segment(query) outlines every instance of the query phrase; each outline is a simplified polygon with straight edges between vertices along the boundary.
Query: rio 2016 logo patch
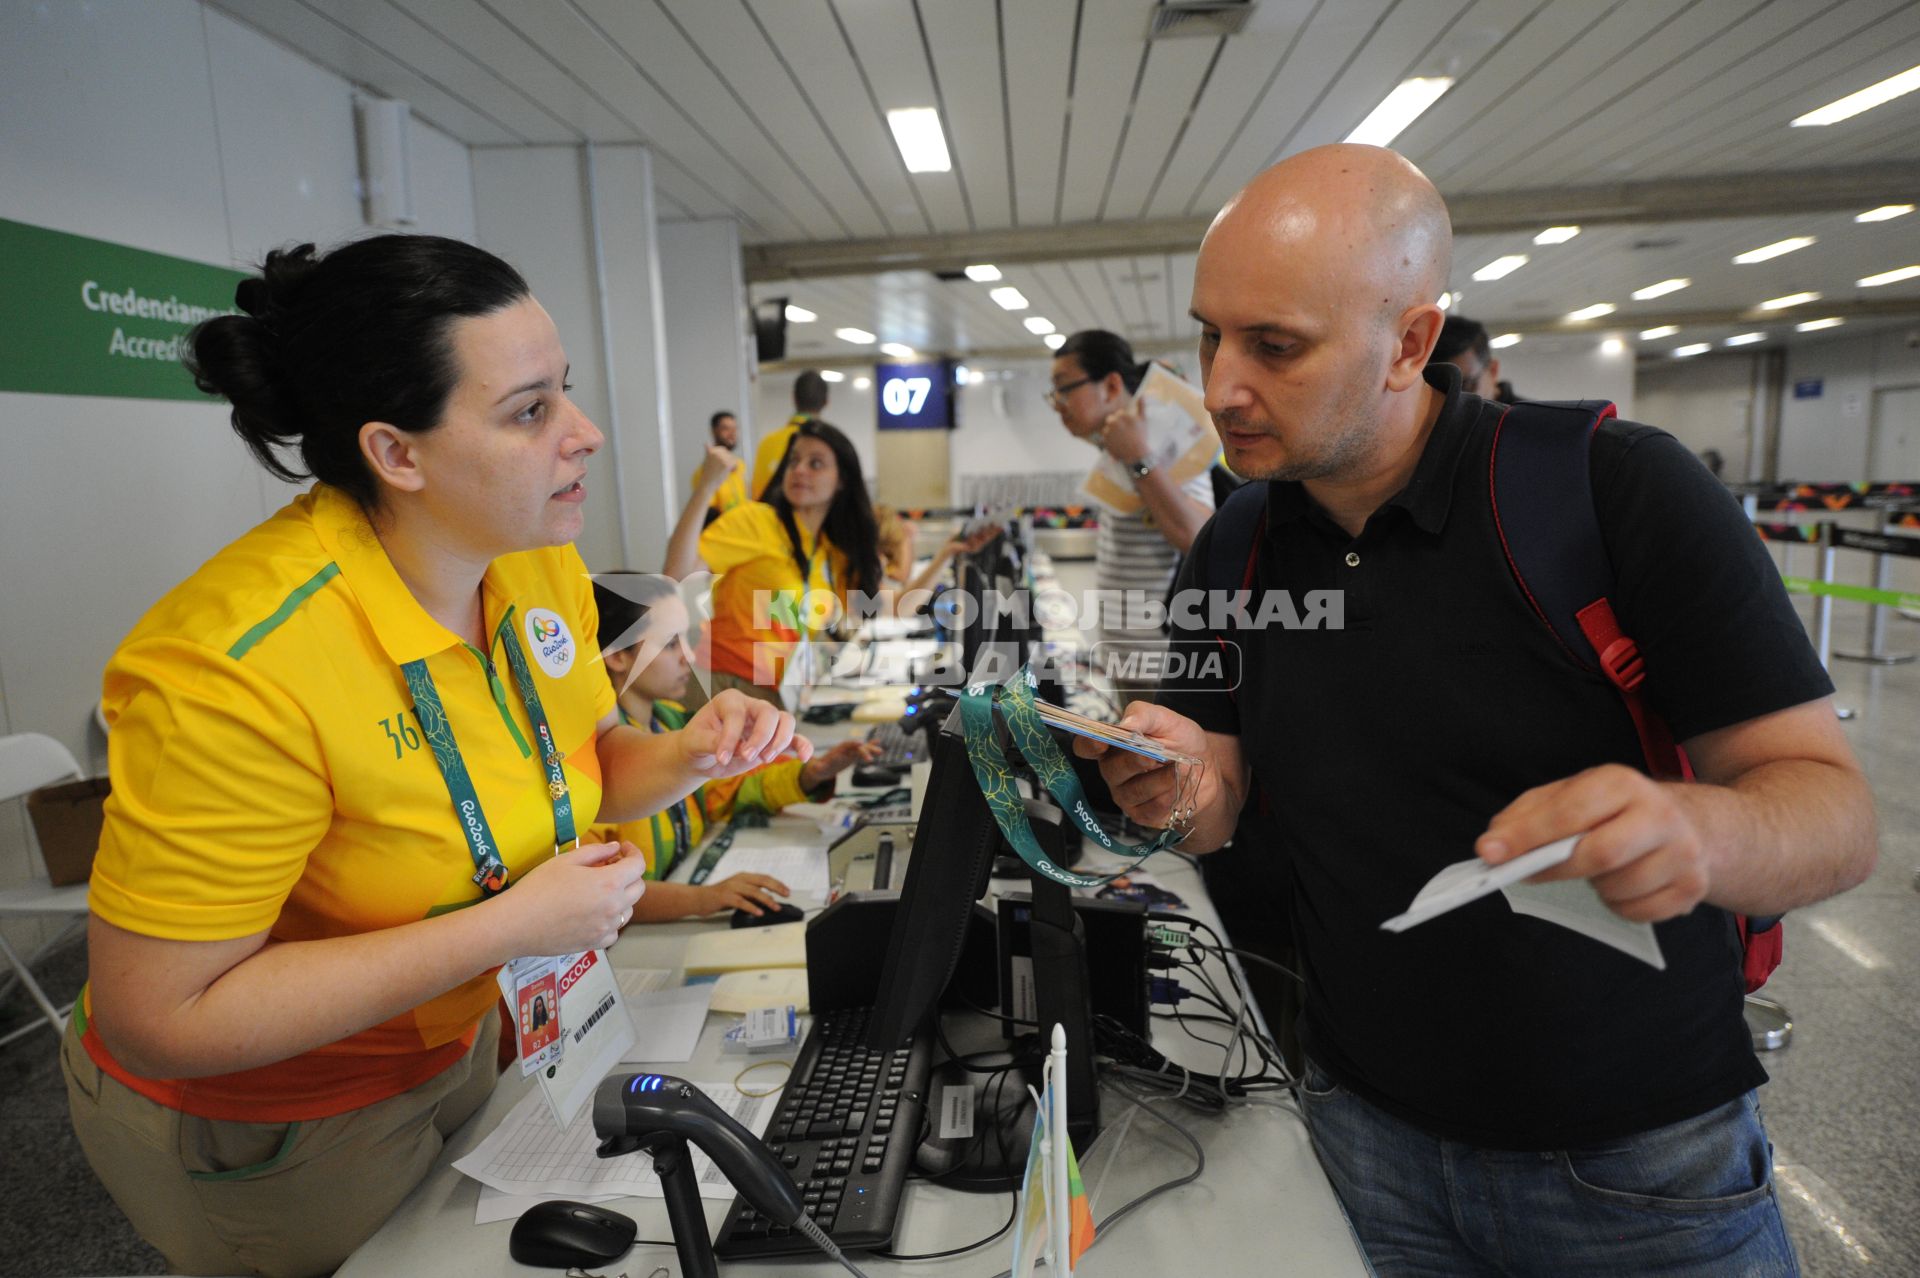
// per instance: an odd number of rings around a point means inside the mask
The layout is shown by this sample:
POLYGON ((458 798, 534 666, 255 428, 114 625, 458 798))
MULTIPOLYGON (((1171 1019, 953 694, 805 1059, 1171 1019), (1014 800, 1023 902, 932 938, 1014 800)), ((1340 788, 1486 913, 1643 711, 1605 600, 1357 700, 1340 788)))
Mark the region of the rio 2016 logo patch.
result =
POLYGON ((534 607, 525 614, 525 628, 534 659, 541 669, 556 679, 566 675, 572 667, 577 653, 577 646, 565 622, 553 611, 534 607))

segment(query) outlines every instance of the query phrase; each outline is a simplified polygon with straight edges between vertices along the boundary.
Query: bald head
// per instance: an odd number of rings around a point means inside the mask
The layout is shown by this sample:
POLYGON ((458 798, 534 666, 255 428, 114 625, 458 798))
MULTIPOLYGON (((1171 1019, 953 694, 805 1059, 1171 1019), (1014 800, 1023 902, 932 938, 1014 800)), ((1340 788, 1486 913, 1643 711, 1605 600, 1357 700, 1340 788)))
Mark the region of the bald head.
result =
POLYGON ((1435 303, 1447 284, 1452 232, 1444 203, 1430 182, 1407 160, 1384 148, 1342 144, 1305 151, 1262 172, 1226 205, 1207 232, 1196 264, 1192 313, 1202 326, 1200 350, 1209 406, 1232 468, 1244 476, 1312 482, 1375 473, 1434 410, 1421 374, 1444 315, 1435 303))
POLYGON ((1286 257, 1315 292, 1340 306, 1374 308, 1383 319, 1436 298, 1445 290, 1451 259, 1451 225, 1444 202, 1430 181, 1412 163, 1389 149, 1367 145, 1336 144, 1314 148, 1283 160, 1260 173, 1222 209, 1209 230, 1201 252, 1216 246, 1238 258, 1250 254, 1286 257))

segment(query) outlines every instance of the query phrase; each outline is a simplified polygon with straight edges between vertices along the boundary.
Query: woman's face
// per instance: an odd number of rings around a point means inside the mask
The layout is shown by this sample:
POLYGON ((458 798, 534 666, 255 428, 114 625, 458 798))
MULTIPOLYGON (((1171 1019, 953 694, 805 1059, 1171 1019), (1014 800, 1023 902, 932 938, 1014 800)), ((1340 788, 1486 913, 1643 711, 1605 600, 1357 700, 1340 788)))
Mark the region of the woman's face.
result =
POLYGON ((587 459, 604 444, 604 436, 567 396, 567 362, 554 323, 537 301, 527 298, 497 312, 457 320, 449 332, 459 375, 438 428, 409 437, 421 479, 416 495, 457 553, 490 559, 514 551, 570 543, 582 532, 587 459))
POLYGON ((830 506, 840 487, 840 475, 832 449, 824 441, 808 436, 796 436, 788 459, 782 491, 795 511, 824 511, 830 506))

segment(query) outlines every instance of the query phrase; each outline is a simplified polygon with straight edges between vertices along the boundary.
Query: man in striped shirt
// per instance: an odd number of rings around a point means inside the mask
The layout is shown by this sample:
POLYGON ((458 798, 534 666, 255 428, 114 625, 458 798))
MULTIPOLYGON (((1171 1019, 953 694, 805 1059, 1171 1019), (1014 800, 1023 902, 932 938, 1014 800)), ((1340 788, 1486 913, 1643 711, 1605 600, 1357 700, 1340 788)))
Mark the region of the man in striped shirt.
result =
MULTIPOLYGON (((1133 515, 1101 510, 1096 548, 1096 590, 1103 592, 1097 641, 1134 651, 1164 641, 1157 615, 1142 615, 1142 603, 1158 607, 1167 596, 1176 566, 1215 509, 1210 475, 1205 471, 1178 485, 1148 459, 1148 442, 1142 416, 1132 402, 1147 366, 1136 362, 1128 341, 1105 330, 1084 330, 1071 335, 1055 354, 1047 398, 1069 433, 1106 451, 1126 470, 1145 507, 1133 515)), ((1113 682, 1123 701, 1151 695, 1154 680, 1136 681, 1120 676, 1113 682)))

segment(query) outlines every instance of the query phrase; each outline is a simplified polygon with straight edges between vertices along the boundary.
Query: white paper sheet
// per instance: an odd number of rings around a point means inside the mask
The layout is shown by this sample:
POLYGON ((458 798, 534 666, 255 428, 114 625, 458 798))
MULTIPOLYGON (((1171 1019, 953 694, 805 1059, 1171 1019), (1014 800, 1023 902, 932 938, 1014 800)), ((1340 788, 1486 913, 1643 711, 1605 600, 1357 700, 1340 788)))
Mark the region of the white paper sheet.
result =
MULTIPOLYGON (((502 1193, 536 1199, 558 1197, 592 1201, 592 1196, 665 1197, 650 1157, 641 1153, 600 1160, 589 1105, 564 1131, 557 1126, 548 1107, 536 1090, 530 1091, 471 1153, 453 1163, 456 1170, 502 1193)), ((729 1083, 696 1082, 696 1086, 758 1136, 773 1112, 778 1096, 748 1097, 729 1083)), ((735 1191, 709 1158, 696 1148, 693 1163, 702 1198, 730 1199, 735 1191)))
POLYGON ((804 844, 761 846, 743 846, 737 841, 717 865, 707 881, 713 882, 733 874, 749 872, 769 875, 783 882, 793 893, 824 898, 829 892, 829 868, 825 849, 819 845, 804 844))
POLYGON ((714 990, 712 982, 640 993, 627 999, 627 1008, 634 1025, 634 1042, 621 1058, 622 1062, 669 1063, 685 1062, 692 1057, 706 1019, 714 990))
POLYGON ((557 1122, 568 1123, 580 1114, 590 1112, 592 1096, 599 1083, 623 1058, 633 1043, 633 1024, 623 1009, 624 1001, 615 972, 603 949, 577 955, 559 971, 559 1015, 564 1052, 535 1075, 537 1087, 547 1099, 557 1122))
POLYGON ((647 968, 616 968, 616 975, 622 995, 630 1000, 650 992, 668 988, 672 983, 673 969, 647 968))
POLYGON ((1513 911, 1563 926, 1663 970, 1665 959, 1652 925, 1625 920, 1605 906, 1587 879, 1573 879, 1534 884, 1523 880, 1569 860, 1579 836, 1572 836, 1530 851, 1501 865, 1490 866, 1476 857, 1449 865, 1433 876, 1412 901, 1407 911, 1380 924, 1384 930, 1402 931, 1499 890, 1513 911))

